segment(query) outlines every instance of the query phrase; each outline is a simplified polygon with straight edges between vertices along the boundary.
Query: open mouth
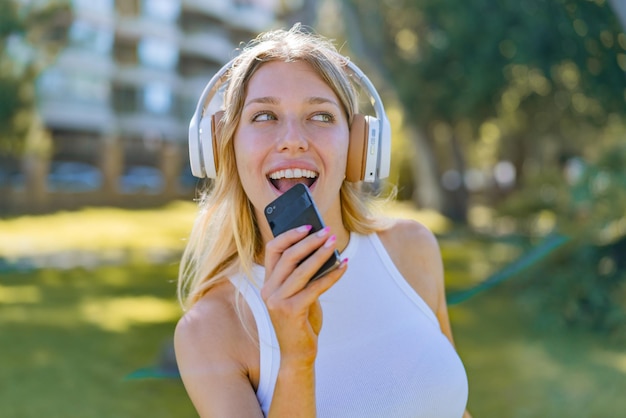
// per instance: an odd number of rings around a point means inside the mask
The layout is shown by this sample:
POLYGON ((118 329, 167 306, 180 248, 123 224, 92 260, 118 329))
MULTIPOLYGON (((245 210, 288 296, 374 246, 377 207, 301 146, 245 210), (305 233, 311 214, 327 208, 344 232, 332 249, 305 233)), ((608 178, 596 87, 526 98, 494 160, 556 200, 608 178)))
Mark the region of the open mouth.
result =
POLYGON ((268 177, 273 186, 281 193, 284 193, 296 184, 302 183, 310 187, 314 184, 319 174, 311 170, 305 169, 295 168, 291 169, 279 170, 270 174, 268 177))

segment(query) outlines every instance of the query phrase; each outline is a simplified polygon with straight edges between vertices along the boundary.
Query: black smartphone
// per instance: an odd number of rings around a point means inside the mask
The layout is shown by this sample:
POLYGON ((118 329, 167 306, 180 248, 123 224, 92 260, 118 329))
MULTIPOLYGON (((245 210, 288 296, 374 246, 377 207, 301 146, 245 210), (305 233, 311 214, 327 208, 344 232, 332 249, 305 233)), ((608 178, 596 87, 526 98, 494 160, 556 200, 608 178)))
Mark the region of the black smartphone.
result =
MULTIPOLYGON (((267 205, 264 212, 274 237, 288 230, 304 225, 311 225, 312 227, 310 234, 320 230, 325 227, 308 188, 306 185, 299 183, 267 205)), ((336 249, 333 254, 317 272, 313 276, 311 280, 315 280, 339 266, 340 262, 339 252, 336 249)))

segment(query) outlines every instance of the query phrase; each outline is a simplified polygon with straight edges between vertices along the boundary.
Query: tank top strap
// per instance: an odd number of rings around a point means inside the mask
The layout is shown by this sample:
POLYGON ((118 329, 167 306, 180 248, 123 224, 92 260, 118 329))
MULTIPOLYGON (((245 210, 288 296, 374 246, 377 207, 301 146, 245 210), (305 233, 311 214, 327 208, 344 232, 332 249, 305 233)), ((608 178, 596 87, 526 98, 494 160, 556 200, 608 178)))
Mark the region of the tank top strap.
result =
POLYGON ((258 388, 256 392, 257 398, 264 412, 268 412, 277 379, 280 361, 280 353, 274 329, 261 296, 260 291, 260 287, 255 283, 261 283, 264 275, 264 267, 255 264, 252 272, 254 277, 254 281, 246 277, 243 273, 230 278, 229 279, 235 288, 240 292, 253 314, 256 323, 259 341, 260 365, 260 377, 258 388))

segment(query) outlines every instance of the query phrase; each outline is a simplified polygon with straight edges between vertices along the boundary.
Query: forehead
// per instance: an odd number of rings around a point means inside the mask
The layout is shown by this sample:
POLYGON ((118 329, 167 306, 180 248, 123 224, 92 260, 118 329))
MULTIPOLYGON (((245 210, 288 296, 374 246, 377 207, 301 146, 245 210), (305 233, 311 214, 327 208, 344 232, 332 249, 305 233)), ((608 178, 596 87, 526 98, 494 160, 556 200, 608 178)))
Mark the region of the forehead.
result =
POLYGON ((318 95, 325 94, 335 95, 331 88, 314 69, 310 64, 304 61, 295 61, 291 62, 277 61, 272 61, 261 64, 249 80, 247 88, 247 96, 258 95, 279 96, 283 94, 295 93, 305 93, 318 95))

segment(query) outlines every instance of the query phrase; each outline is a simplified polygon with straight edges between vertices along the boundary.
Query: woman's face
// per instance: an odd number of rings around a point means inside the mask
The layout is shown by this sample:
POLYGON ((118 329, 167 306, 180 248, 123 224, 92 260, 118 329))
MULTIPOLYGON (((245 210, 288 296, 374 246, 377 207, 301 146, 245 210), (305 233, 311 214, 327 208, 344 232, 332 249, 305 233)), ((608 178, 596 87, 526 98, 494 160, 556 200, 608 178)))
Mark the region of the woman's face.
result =
POLYGON ((290 62, 272 61, 260 66, 249 81, 240 121, 234 136, 235 155, 238 171, 244 190, 254 206, 258 220, 264 219, 263 210, 265 206, 296 183, 301 182, 309 186, 318 207, 327 224, 340 221, 339 191, 345 176, 349 135, 349 127, 345 112, 336 94, 314 71, 308 63, 301 61, 290 62))

